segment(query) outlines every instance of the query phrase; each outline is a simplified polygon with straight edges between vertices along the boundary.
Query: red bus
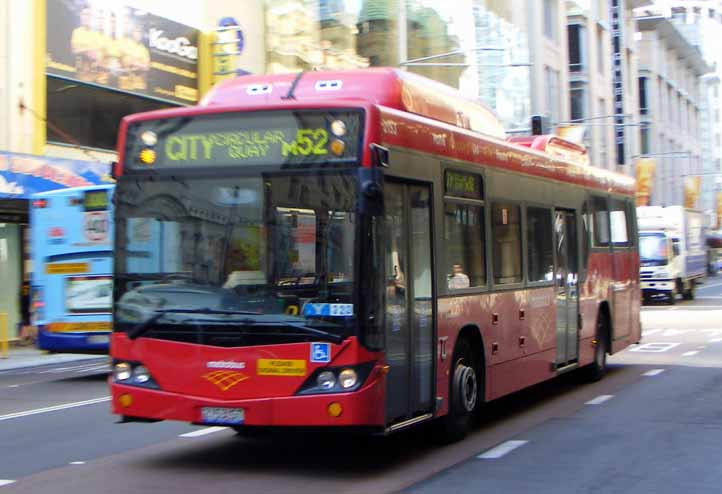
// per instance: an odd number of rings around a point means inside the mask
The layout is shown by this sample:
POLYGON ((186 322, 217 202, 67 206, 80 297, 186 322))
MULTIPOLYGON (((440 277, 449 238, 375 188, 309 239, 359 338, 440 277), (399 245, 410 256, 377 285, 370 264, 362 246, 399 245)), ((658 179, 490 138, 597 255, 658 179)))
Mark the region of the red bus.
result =
POLYGON ((490 111, 445 86, 396 69, 377 69, 242 77, 220 83, 197 107, 143 113, 122 120, 115 200, 115 253, 112 409, 126 421, 178 420, 198 424, 221 424, 246 432, 273 427, 331 427, 387 433, 436 418, 452 436, 461 437, 481 404, 578 368, 596 380, 604 374, 607 356, 640 340, 638 259, 633 179, 588 166, 584 149, 553 136, 508 137, 490 111))

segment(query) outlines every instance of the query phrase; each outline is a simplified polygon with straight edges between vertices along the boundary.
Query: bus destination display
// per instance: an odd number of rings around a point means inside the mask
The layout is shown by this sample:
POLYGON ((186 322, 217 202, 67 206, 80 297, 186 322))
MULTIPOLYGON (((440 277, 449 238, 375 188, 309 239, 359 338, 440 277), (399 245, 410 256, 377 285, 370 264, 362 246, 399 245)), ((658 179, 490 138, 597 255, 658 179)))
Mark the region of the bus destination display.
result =
POLYGON ((270 112, 228 113, 209 115, 201 115, 143 122, 130 127, 128 134, 126 164, 135 169, 152 168, 180 168, 222 166, 346 163, 357 161, 358 157, 361 120, 359 112, 341 111, 276 111, 270 112))

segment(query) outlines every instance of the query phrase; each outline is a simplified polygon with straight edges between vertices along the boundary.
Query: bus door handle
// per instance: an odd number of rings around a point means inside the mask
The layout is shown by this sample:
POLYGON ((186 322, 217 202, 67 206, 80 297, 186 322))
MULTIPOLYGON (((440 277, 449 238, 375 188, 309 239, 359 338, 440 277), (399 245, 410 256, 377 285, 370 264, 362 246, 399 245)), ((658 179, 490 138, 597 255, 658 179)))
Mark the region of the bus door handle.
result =
POLYGON ((524 309, 520 309, 519 312, 519 320, 524 320, 525 318, 525 311, 524 309))
POLYGON ((497 325, 499 322, 499 314, 497 313, 493 313, 492 316, 492 323, 493 325, 497 325))

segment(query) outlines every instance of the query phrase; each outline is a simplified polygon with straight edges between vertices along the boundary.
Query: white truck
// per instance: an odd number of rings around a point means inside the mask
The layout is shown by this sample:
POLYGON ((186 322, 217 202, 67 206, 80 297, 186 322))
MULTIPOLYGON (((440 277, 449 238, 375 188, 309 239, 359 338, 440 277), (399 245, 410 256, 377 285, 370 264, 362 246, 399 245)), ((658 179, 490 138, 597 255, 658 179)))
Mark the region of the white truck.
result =
POLYGON ((644 300, 663 299, 674 305, 677 295, 681 294, 686 301, 694 298, 696 286, 706 273, 706 260, 703 212, 697 210, 676 206, 663 207, 659 206, 644 206, 637 208, 640 262, 640 283, 644 300))

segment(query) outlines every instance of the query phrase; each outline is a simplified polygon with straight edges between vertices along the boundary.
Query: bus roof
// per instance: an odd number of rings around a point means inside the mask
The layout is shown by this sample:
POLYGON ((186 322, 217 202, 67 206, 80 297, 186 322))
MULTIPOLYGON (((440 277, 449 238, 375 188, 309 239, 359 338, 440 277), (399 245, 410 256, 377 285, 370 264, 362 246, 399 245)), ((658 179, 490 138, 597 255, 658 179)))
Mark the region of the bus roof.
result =
POLYGON ((114 184, 102 184, 100 185, 96 185, 68 188, 55 189, 55 190, 36 193, 31 196, 33 198, 40 198, 54 196, 61 196, 74 193, 81 192, 98 190, 102 190, 112 188, 116 185, 114 184))
POLYGON ((393 68, 381 67, 342 71, 315 71, 311 72, 247 76, 225 80, 216 86, 201 102, 202 106, 223 105, 253 105, 283 102, 290 99, 300 102, 310 102, 330 99, 363 101, 373 104, 385 106, 417 114, 454 125, 497 137, 505 137, 504 128, 494 113, 480 101, 462 97, 458 91, 446 85, 412 73, 393 68))

